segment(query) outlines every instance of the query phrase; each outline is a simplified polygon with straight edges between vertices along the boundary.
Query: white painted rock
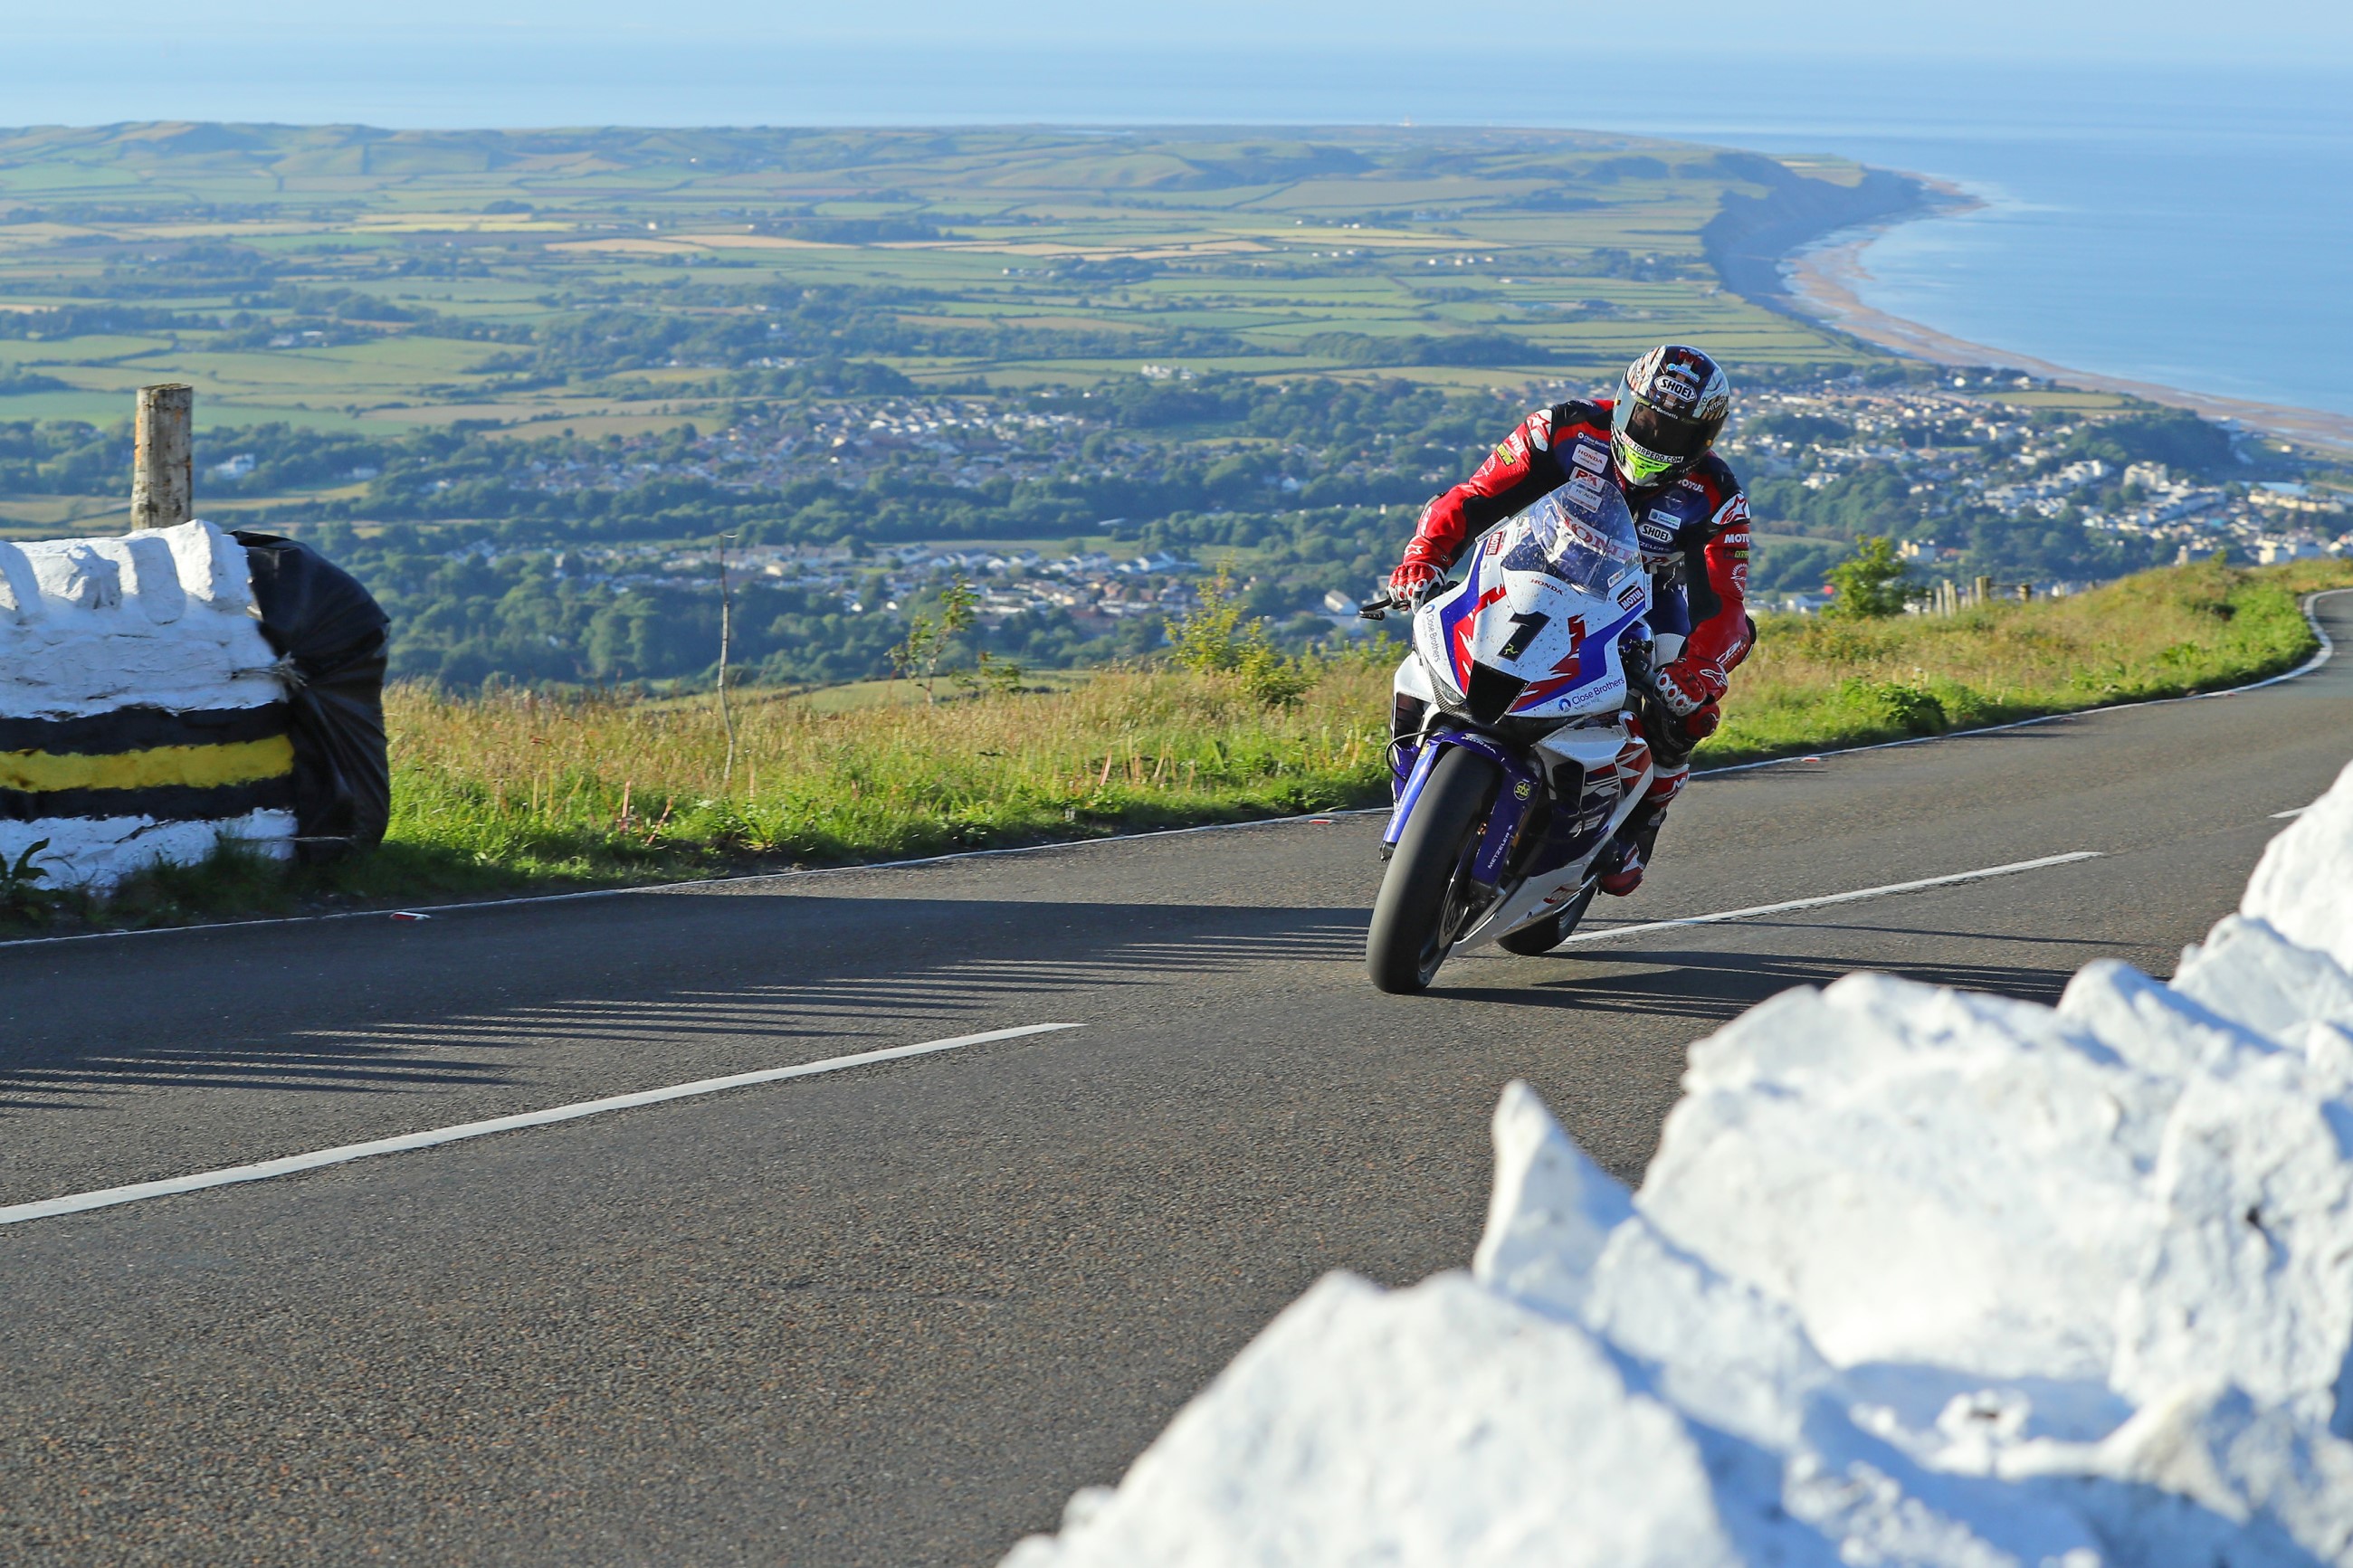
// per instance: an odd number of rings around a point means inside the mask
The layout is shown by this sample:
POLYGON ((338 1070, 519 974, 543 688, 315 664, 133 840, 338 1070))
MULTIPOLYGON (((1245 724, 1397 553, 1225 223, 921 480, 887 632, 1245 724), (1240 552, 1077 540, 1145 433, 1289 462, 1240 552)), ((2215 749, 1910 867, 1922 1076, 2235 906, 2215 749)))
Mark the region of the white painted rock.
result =
POLYGON ((2353 972, 2353 765, 2349 763, 2334 786, 2268 845, 2242 901, 2242 914, 2266 921, 2285 940, 2330 956, 2341 968, 2353 972))
POLYGON ((1496 1183, 1472 1277, 1447 1273, 1394 1295, 1335 1274, 1282 1313, 1136 1462, 1121 1484, 1075 1498, 1061 1534, 1026 1541, 1008 1562, 1020 1568, 1585 1563, 1915 1564, 1954 1568, 2353 1568, 2353 769, 2267 851, 2242 908, 2189 953, 2171 986, 2113 963, 2087 967, 2054 1010, 1862 975, 1776 998, 1693 1048, 1685 1091, 1635 1198, 1578 1152, 1525 1086, 1510 1086, 1495 1113, 1496 1183))
POLYGON ((1784 993, 1693 1049, 1683 1100, 1672 1113, 1637 1203, 1652 1222, 1721 1269, 1789 1305, 1830 1362, 1924 1361, 1989 1376, 2101 1376, 2114 1352, 2109 1315, 2139 1256, 2143 1179, 2173 1092, 2040 1006, 1854 974, 1824 990, 1784 993))
POLYGON ((198 861, 226 835, 280 855, 290 853, 295 826, 278 656, 262 634, 244 549, 210 522, 195 521, 116 538, 0 544, 0 856, 12 865, 29 849, 50 886, 105 887, 157 860, 198 861))
POLYGON ((1074 1529, 1018 1547, 1007 1568, 1255 1568, 1309 1562, 1442 1568, 1472 1563, 1500 1568, 1703 1568, 1741 1562, 1719 1517, 1701 1447, 1673 1411, 1629 1386, 1606 1350, 1580 1328, 1520 1308, 1452 1272, 1392 1294, 1348 1274, 1329 1275, 1283 1312, 1139 1459, 1114 1496, 1082 1500, 1074 1529))

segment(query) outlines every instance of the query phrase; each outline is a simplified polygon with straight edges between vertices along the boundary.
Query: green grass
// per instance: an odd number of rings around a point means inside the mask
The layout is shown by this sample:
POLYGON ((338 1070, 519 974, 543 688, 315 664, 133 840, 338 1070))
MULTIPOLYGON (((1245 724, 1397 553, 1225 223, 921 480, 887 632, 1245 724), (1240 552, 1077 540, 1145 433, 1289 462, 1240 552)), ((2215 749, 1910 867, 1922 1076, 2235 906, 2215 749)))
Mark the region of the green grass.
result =
POLYGON ((2210 563, 2144 573, 2074 597, 2030 605, 1998 604, 1951 617, 1904 616, 1877 621, 1780 616, 1766 618, 1757 651, 1736 677, 1723 727, 1696 754, 1702 767, 1832 747, 1908 738, 2049 714, 2213 689, 2282 672, 2308 658, 2317 646, 2300 607, 2302 595, 2325 587, 2353 585, 2353 564, 2330 561, 2246 571, 2210 563))
MULTIPOLYGON (((1385 799, 1384 721, 1394 644, 1316 667, 1314 683, 1295 706, 1265 706, 1235 676, 1163 669, 1103 670, 1058 689, 923 703, 906 685, 847 694, 745 693, 733 702, 737 760, 730 769, 720 716, 711 698, 640 701, 511 694, 459 700, 412 687, 389 693, 396 805, 390 837, 378 852, 331 868, 292 869, 236 852, 132 879, 110 902, 33 893, 0 900, 0 931, 16 934, 669 879, 796 866, 838 865, 1379 804, 1385 799)), ((2353 584, 2353 565, 2324 561, 2247 572, 2211 563, 2145 574, 2072 599, 1873 622, 1774 617, 1736 682, 1724 729, 1697 754, 1700 767, 1889 740, 2240 684, 2295 667, 2317 646, 2298 605, 2303 594, 2353 584)))

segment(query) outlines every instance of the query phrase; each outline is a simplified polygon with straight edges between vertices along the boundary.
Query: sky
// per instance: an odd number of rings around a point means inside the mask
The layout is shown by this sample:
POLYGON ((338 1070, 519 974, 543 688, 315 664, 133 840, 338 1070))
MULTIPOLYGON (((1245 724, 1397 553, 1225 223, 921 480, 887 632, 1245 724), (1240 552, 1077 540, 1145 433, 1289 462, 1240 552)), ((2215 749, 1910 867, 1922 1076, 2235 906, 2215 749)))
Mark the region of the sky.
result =
POLYGON ((2203 0, 1682 0, 1671 5, 1635 0, 1613 6, 1546 7, 1517 0, 1181 0, 1181 4, 1106 5, 1098 0, 902 0, 866 6, 778 0, 419 0, 364 8, 314 0, 185 0, 168 6, 108 6, 41 0, 0 0, 0 55, 96 46, 145 50, 167 44, 254 47, 390 41, 532 40, 544 45, 630 39, 659 45, 915 44, 1081 48, 1323 49, 1555 51, 1566 67, 1580 47, 1663 56, 1688 42, 1731 53, 1995 58, 2042 62, 2353 61, 2353 8, 2337 0, 2242 0, 2222 8, 2203 0))
MULTIPOLYGON (((2333 74, 2353 71, 2353 5, 2342 0, 1685 0, 1567 7, 1514 0, 1209 0, 1112 5, 1098 0, 900 0, 864 5, 788 0, 428 0, 361 6, 327 0, 188 0, 147 6, 0 0, 0 125, 201 119, 429 126, 1066 121, 1559 121, 1552 106, 1599 99, 1654 105, 1644 120, 1708 121, 1709 105, 1762 81, 1778 95, 1909 92, 1921 73, 2042 71, 2063 96, 2073 73, 2113 80, 2134 71, 2333 74)), ((2276 100, 2327 114, 2345 94, 2280 89, 2276 100)))

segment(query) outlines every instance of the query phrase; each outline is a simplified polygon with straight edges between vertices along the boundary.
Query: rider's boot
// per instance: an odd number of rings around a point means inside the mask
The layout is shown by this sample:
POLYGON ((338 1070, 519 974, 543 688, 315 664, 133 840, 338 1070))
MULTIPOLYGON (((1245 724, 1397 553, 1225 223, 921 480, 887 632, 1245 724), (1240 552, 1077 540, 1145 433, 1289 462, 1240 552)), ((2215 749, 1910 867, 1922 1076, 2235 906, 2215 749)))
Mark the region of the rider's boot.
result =
POLYGON ((1619 898, 1630 895, 1640 887, 1668 809, 1688 780, 1688 765, 1656 773, 1641 804, 1599 858, 1600 891, 1619 898))

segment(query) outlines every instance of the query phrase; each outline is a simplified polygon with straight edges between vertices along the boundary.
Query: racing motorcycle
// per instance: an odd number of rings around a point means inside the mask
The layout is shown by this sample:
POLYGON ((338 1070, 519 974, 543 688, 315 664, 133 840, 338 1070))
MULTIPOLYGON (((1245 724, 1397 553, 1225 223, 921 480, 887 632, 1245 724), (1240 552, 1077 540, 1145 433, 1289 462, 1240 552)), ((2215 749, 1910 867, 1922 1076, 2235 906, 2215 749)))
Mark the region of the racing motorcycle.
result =
POLYGON ((1381 846, 1388 864, 1367 935, 1366 964, 1378 989, 1403 994, 1426 989, 1449 954, 1493 942, 1514 953, 1541 954, 1567 940, 1596 895, 1600 852, 1640 804, 1657 765, 1681 763, 1680 733, 1651 686, 1654 646, 1650 624, 1652 587, 1630 510, 1616 487, 1584 472, 1473 542, 1461 582, 1440 580, 1407 603, 1387 595, 1359 607, 1368 620, 1402 609, 1412 612, 1411 649, 1394 679, 1397 697, 1419 699, 1425 717, 1418 733, 1398 736, 1389 749, 1395 806, 1381 846))

